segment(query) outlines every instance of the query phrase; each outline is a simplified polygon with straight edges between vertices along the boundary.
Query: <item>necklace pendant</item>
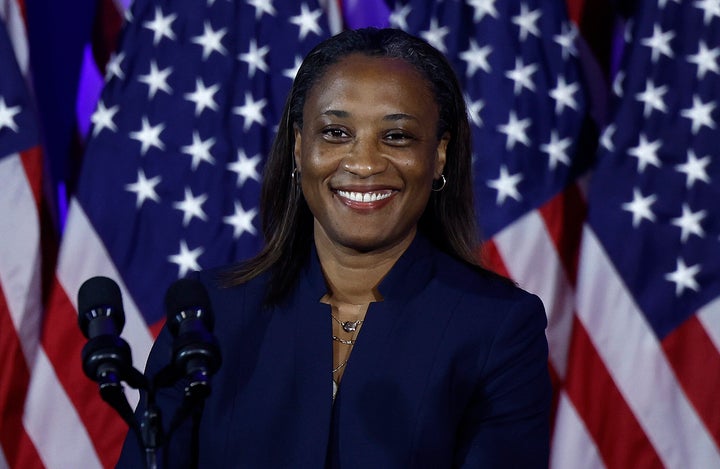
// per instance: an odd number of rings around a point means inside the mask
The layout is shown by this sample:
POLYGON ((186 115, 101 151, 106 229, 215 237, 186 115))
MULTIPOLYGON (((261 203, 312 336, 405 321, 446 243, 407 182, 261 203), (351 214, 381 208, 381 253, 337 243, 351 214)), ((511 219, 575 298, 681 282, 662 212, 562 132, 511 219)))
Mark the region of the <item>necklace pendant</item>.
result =
POLYGON ((345 321, 341 323, 341 325, 344 331, 349 333, 352 332, 356 331, 358 325, 359 325, 360 321, 345 321))

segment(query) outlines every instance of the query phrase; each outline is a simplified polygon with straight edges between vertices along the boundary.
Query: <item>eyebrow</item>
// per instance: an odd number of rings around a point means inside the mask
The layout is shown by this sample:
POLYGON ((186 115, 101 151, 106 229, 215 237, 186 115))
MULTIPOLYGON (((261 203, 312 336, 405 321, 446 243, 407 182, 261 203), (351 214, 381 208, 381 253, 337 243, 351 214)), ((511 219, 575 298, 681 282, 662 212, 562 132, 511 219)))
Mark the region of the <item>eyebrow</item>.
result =
MULTIPOLYGON (((383 121, 387 121, 410 120, 417 121, 418 119, 414 116, 402 113, 397 113, 393 114, 390 114, 383 117, 383 121)), ((347 118, 351 116, 351 115, 348 111, 330 109, 323 112, 321 115, 330 115, 341 118, 347 118)))

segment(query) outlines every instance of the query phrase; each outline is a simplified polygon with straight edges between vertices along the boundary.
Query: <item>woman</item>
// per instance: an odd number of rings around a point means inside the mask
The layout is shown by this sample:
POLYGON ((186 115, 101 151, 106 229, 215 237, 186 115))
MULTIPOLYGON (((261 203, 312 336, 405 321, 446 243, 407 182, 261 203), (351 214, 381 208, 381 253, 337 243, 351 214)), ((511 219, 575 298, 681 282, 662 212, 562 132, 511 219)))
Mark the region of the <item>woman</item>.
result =
MULTIPOLYGON (((196 444, 199 467, 361 467, 365 468, 540 467, 547 466, 550 398, 544 309, 539 299, 476 265, 477 245, 472 201, 470 135, 462 92, 447 60, 427 43, 398 30, 367 29, 343 33, 320 44, 305 59, 294 82, 265 171, 261 206, 267 247, 254 259, 228 270, 200 274, 209 291, 216 318, 215 330, 224 361, 214 380, 194 437, 190 421, 172 435, 167 453, 169 468, 192 464, 192 444, 196 444)), ((162 332, 147 364, 151 374, 170 359, 171 337, 162 332)), ((182 398, 182 387, 157 397, 165 416, 172 414, 182 398)), ((119 465, 129 467, 142 460, 134 439, 128 439, 119 465)))

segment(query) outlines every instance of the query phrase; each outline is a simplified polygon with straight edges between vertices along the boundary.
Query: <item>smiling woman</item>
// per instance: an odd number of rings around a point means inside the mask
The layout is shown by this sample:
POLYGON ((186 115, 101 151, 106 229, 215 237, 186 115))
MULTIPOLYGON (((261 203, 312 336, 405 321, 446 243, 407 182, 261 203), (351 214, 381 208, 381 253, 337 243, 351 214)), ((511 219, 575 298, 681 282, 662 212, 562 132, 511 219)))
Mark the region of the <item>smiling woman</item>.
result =
MULTIPOLYGON (((254 260, 199 275, 210 293, 223 361, 201 415, 177 429, 170 439, 164 462, 170 467, 435 467, 547 467, 550 399, 544 310, 540 300, 479 266, 475 256, 478 249, 472 199, 469 130, 463 95, 447 59, 425 42, 398 30, 365 29, 345 32, 320 44, 307 56, 297 74, 265 170, 261 206, 266 247, 254 260)), ((159 337, 148 363, 148 373, 156 372, 173 346, 166 330, 159 337)), ((119 466, 136 467, 142 456, 135 439, 127 440, 119 466)), ((171 414, 182 400, 182 387, 157 397, 163 413, 171 414)))

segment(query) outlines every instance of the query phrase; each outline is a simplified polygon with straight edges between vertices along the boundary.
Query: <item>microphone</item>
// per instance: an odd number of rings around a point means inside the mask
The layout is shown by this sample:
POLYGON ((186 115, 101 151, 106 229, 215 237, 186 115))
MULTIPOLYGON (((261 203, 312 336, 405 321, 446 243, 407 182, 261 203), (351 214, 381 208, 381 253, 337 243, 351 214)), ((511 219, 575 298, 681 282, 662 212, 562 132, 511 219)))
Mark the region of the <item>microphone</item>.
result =
POLYGON ((174 282, 169 288, 166 294, 165 301, 168 328, 175 339, 173 346, 173 360, 176 370, 184 375, 187 379, 185 390, 185 396, 189 398, 206 398, 210 392, 210 378, 218 369, 221 363, 221 356, 219 347, 215 338, 211 333, 214 322, 208 294, 203 284, 199 280, 186 278, 174 282))

